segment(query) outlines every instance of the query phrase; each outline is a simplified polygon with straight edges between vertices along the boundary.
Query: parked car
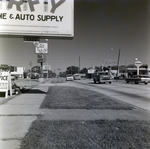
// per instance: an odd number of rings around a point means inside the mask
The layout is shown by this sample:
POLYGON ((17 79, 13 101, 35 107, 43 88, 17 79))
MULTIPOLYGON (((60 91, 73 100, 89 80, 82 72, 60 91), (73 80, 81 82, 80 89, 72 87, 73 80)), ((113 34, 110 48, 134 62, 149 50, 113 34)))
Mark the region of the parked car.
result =
MULTIPOLYGON (((11 87, 12 85, 11 89, 12 87, 12 94, 16 94, 16 95, 20 94, 21 90, 20 92, 20 88, 14 81, 13 79, 11 82, 11 87)), ((10 90, 8 90, 8 94, 10 94, 10 90)))
POLYGON ((75 74, 73 75, 74 79, 75 80, 81 80, 81 78, 80 74, 75 74))
POLYGON ((73 81, 74 79, 74 78, 72 74, 68 74, 67 76, 66 74, 66 81, 73 81))
POLYGON ((18 77, 17 75, 12 75, 11 73, 11 80, 15 80, 19 78, 18 77))

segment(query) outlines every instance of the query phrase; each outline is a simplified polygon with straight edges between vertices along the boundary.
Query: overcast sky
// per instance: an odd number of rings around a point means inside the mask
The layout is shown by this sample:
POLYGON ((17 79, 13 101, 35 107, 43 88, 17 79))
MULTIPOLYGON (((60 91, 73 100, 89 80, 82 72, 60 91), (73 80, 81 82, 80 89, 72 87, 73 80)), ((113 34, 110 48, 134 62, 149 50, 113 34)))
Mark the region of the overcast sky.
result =
MULTIPOLYGON (((150 30, 150 23, 149 19, 150 13, 150 9, 149 0, 75 0, 74 7, 74 37, 72 40, 50 39, 48 40, 49 52, 46 56, 46 61, 45 63, 50 65, 53 71, 60 68, 64 72, 68 66, 79 66, 79 55, 80 57, 80 61, 81 69, 85 67, 88 68, 94 66, 101 66, 104 59, 105 60, 117 60, 118 50, 121 49, 120 58, 120 64, 123 65, 133 64, 136 57, 145 64, 150 65, 150 36, 149 38, 150 30)), ((31 60, 33 65, 41 65, 37 61, 37 56, 35 52, 34 44, 30 43, 23 42, 23 38, 4 38, 0 37, 0 64, 8 64, 23 67, 29 68, 29 63, 31 60)))

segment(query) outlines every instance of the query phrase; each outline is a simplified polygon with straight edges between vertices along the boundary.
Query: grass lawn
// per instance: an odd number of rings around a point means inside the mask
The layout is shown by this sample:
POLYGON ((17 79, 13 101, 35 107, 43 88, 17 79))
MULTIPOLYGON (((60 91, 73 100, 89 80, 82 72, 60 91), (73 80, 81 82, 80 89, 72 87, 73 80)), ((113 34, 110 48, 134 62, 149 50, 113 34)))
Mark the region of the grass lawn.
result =
POLYGON ((121 102, 115 99, 99 93, 97 92, 92 91, 84 89, 78 88, 69 87, 61 86, 51 86, 48 91, 47 95, 44 100, 40 108, 45 109, 105 109, 128 110, 132 110, 133 108, 131 105, 121 102))
POLYGON ((150 147, 150 123, 143 121, 138 121, 118 120, 114 120, 110 121, 106 120, 84 121, 73 121, 67 120, 55 121, 51 121, 35 120, 29 130, 29 131, 23 139, 21 144, 21 148, 19 149, 149 149, 150 147))

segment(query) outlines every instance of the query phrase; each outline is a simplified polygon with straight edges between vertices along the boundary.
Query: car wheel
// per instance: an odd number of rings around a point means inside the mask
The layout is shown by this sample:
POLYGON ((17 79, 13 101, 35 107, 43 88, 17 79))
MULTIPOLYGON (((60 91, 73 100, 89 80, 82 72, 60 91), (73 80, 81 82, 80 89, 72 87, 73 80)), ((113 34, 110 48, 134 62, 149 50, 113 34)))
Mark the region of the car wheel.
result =
POLYGON ((19 89, 15 89, 15 94, 18 95, 20 94, 20 90, 19 89))
POLYGON ((146 85, 149 83, 145 82, 145 86, 146 85))
POLYGON ((111 84, 111 82, 108 83, 111 84))

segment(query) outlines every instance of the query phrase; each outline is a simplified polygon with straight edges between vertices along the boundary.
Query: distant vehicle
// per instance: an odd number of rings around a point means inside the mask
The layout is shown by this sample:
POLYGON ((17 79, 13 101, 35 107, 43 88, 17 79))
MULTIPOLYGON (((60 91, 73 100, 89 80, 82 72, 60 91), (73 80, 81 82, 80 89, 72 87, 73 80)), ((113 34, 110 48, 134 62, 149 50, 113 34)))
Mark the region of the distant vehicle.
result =
MULTIPOLYGON (((40 78, 40 74, 38 73, 31 73, 31 79, 39 79, 40 78)), ((27 78, 30 78, 30 74, 29 72, 27 78)))
POLYGON ((143 83, 146 85, 149 83, 150 83, 150 77, 146 75, 138 75, 140 76, 137 75, 135 76, 134 76, 131 78, 127 78, 125 79, 126 83, 132 82, 136 84, 143 83))
POLYGON ((66 81, 73 81, 74 79, 73 75, 71 74, 67 74, 66 77, 66 81))
MULTIPOLYGON (((12 90, 12 94, 18 95, 19 93, 20 95, 20 87, 17 85, 16 84, 12 79, 11 84, 12 88, 11 86, 12 90)), ((10 90, 8 90, 8 94, 10 94, 10 90)))
POLYGON ((74 79, 75 80, 81 80, 81 78, 80 74, 75 74, 73 75, 74 79))
POLYGON ((107 83, 111 84, 112 82, 112 78, 109 72, 103 71, 97 71, 99 72, 95 72, 93 75, 93 79, 94 83, 98 83, 96 82, 101 83, 107 83))
POLYGON ((17 75, 11 75, 11 80, 15 80, 19 78, 18 77, 17 75))

